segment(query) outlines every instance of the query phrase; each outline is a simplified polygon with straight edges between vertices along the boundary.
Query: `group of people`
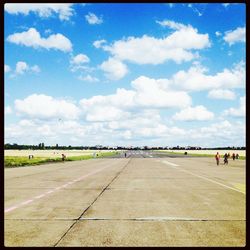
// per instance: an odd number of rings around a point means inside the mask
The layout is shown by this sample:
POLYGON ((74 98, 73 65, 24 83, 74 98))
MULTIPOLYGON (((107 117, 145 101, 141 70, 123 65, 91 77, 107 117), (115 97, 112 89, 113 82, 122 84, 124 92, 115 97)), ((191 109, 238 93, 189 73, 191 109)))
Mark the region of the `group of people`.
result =
MULTIPOLYGON (((228 158, 230 158, 230 153, 225 153, 223 157, 224 159, 224 165, 228 165, 228 158)), ((217 153, 215 156, 216 162, 218 166, 220 161, 220 156, 218 152, 217 153)), ((235 160, 235 159, 239 159, 239 154, 237 153, 238 154, 233 153, 232 155, 232 159, 235 160)))

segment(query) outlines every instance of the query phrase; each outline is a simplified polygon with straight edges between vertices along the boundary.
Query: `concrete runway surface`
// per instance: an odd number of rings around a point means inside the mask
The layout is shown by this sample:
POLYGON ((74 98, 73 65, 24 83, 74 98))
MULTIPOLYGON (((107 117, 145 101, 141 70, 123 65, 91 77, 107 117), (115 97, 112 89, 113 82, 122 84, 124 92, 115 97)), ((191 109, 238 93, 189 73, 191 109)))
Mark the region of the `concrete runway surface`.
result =
POLYGON ((5 169, 5 209, 4 234, 5 246, 244 246, 246 241, 245 160, 234 161, 230 159, 228 166, 216 166, 214 158, 208 158, 186 157, 157 154, 151 152, 133 151, 127 153, 127 158, 122 154, 116 158, 110 158, 50 164, 37 166, 5 169))

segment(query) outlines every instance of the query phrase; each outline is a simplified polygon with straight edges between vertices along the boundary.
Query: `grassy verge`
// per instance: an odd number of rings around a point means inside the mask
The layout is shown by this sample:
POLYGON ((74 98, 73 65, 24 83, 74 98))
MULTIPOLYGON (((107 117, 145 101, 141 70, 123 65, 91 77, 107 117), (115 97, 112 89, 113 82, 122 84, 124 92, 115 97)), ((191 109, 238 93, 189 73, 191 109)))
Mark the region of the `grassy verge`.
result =
MULTIPOLYGON (((202 154, 188 153, 187 151, 187 155, 189 156, 202 157, 213 157, 214 159, 215 155, 211 154, 202 154)), ((160 151, 156 151, 154 152, 159 152, 163 154, 165 153, 166 154, 180 155, 184 155, 184 153, 182 152, 177 152, 165 151, 167 152, 160 151)), ((244 160, 247 158, 244 156, 240 156, 239 160, 240 158, 240 160, 244 160)), ((220 156, 223 157, 223 155, 220 156)), ((231 157, 230 158, 231 160, 231 157)))
MULTIPOLYGON (((10 168, 11 167, 31 166, 45 164, 45 163, 49 163, 62 162, 62 161, 61 157, 56 158, 40 157, 35 157, 31 159, 28 159, 28 157, 16 156, 5 156, 4 159, 4 167, 10 168)), ((93 155, 86 155, 82 156, 76 156, 66 157, 65 161, 79 161, 84 160, 93 159, 93 155)), ((101 153, 103 152, 98 152, 96 156, 96 158, 103 158, 107 156, 111 156, 117 154, 117 152, 107 152, 101 153)))

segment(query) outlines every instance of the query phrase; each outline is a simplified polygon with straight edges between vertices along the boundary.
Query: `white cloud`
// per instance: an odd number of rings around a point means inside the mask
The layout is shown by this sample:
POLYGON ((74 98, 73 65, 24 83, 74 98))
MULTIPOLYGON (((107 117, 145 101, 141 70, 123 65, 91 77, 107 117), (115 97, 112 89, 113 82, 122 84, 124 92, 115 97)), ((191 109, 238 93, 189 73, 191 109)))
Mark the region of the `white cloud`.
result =
POLYGON ((119 40, 110 45, 102 46, 103 49, 110 52, 115 58, 124 61, 128 61, 139 64, 153 64, 155 65, 163 63, 169 60, 173 60, 174 62, 179 63, 186 61, 190 61, 199 55, 191 50, 198 50, 203 49, 210 46, 209 38, 208 34, 199 34, 198 31, 191 26, 187 26, 182 24, 167 20, 167 21, 157 22, 162 24, 160 25, 166 24, 172 28, 179 28, 167 37, 161 38, 157 38, 144 35, 138 38, 134 37, 130 37, 119 40))
POLYGON ((93 46, 97 48, 101 48, 103 43, 104 45, 106 42, 107 41, 103 39, 101 40, 97 40, 93 42, 93 46))
POLYGON ((68 120, 74 119, 72 120, 77 119, 80 114, 80 111, 78 107, 74 104, 66 100, 60 99, 56 99, 50 96, 45 95, 41 94, 33 94, 20 101, 19 99, 15 100, 15 110, 20 114, 28 117, 42 119, 61 118, 70 119, 68 120))
POLYGON ((16 3, 6 3, 4 7, 5 11, 9 13, 10 14, 20 14, 27 15, 31 12, 33 12, 39 15, 40 17, 47 18, 53 15, 53 14, 57 14, 58 15, 60 20, 69 20, 70 18, 74 13, 74 11, 72 7, 72 4, 58 3, 49 4, 45 3, 16 3))
POLYGON ((26 62, 20 61, 16 63, 16 67, 15 72, 17 74, 24 74, 26 72, 32 72, 39 73, 40 71, 40 70, 39 66, 35 65, 33 66, 29 66, 26 62))
POLYGON ((36 49, 39 48, 44 48, 48 50, 53 49, 60 50, 64 52, 68 52, 72 50, 72 45, 69 39, 61 34, 59 33, 57 34, 53 34, 46 38, 41 37, 39 32, 34 28, 31 28, 27 31, 26 31, 19 33, 15 33, 7 37, 7 41, 17 44, 23 45, 28 47, 32 47, 36 49))
POLYGON ((189 95, 185 92, 181 91, 176 91, 168 89, 169 81, 165 79, 159 79, 157 80, 142 76, 134 80, 131 85, 136 91, 135 101, 135 105, 146 107, 171 108, 169 107, 185 107, 191 104, 191 99, 189 95))
POLYGON ((117 116, 123 113, 119 111, 126 111, 137 109, 144 109, 169 108, 174 107, 181 108, 185 107, 190 106, 192 101, 190 96, 186 92, 180 91, 175 91, 168 89, 168 83, 161 79, 155 80, 142 76, 132 81, 131 85, 133 89, 131 90, 127 90, 122 88, 118 88, 115 94, 104 96, 105 95, 94 96, 88 99, 81 99, 80 104, 86 116, 93 111, 91 110, 103 110, 104 107, 112 107, 116 109, 114 112, 117 116))
POLYGON ((236 64, 232 70, 226 68, 221 72, 217 73, 214 75, 208 75, 204 73, 208 70, 198 65, 197 66, 193 66, 187 71, 182 70, 173 75, 171 80, 171 84, 176 87, 186 90, 192 91, 196 91, 212 89, 225 88, 241 88, 245 86, 245 67, 243 62, 236 64))
POLYGON ((5 114, 11 114, 12 112, 12 108, 10 106, 6 106, 5 108, 5 112, 4 110, 5 114))
POLYGON ((174 120, 187 121, 205 121, 210 120, 214 118, 214 114, 206 109, 206 107, 199 105, 200 106, 193 107, 189 107, 182 110, 174 115, 173 118, 174 120))
POLYGON ((4 67, 4 72, 7 73, 11 71, 11 70, 10 66, 5 64, 4 67))
POLYGON ((209 90, 208 96, 209 98, 214 99, 218 99, 233 100, 237 97, 236 96, 234 92, 226 89, 215 89, 210 91, 209 90))
POLYGON ((217 31, 215 33, 217 37, 221 36, 223 34, 221 32, 217 31))
POLYGON ((88 76, 79 76, 78 79, 82 81, 93 82, 99 82, 99 79, 90 75, 86 75, 88 76))
POLYGON ((191 8, 194 12, 198 14, 198 16, 202 16, 204 14, 198 10, 198 9, 193 6, 193 4, 188 4, 188 7, 191 8))
POLYGON ((71 59, 71 64, 80 65, 78 64, 88 63, 90 60, 87 55, 81 54, 79 54, 77 55, 71 59))
POLYGON ((89 121, 112 121, 119 120, 129 115, 129 113, 115 107, 109 106, 101 106, 103 107, 97 106, 93 106, 89 111, 86 116, 86 120, 89 121))
POLYGON ((17 62, 16 66, 16 70, 15 70, 17 74, 22 74, 26 71, 28 70, 28 66, 26 62, 18 61, 20 62, 17 62))
POLYGON ((166 20, 162 21, 156 21, 156 23, 157 23, 164 27, 168 27, 175 30, 179 30, 183 29, 192 28, 191 24, 190 26, 189 24, 188 26, 180 23, 169 20, 166 20))
POLYGON ((85 15, 85 17, 88 23, 92 25, 96 24, 100 24, 103 23, 102 17, 98 17, 93 13, 87 13, 89 14, 85 15))
POLYGON ((38 65, 35 65, 31 67, 30 70, 34 72, 39 73, 41 71, 38 65))
POLYGON ((246 38, 246 28, 244 27, 238 27, 238 28, 232 31, 229 31, 225 32, 225 35, 223 39, 228 43, 229 43, 230 46, 234 44, 234 43, 241 42, 245 42, 246 38))
POLYGON ((105 76, 109 79, 114 81, 123 78, 128 72, 127 66, 125 64, 118 60, 114 58, 109 58, 108 60, 103 62, 100 66, 101 69, 105 72, 105 76))
POLYGON ((241 96, 239 103, 239 107, 237 108, 230 108, 224 111, 224 115, 226 115, 236 117, 245 117, 246 115, 246 98, 244 95, 242 98, 241 96))

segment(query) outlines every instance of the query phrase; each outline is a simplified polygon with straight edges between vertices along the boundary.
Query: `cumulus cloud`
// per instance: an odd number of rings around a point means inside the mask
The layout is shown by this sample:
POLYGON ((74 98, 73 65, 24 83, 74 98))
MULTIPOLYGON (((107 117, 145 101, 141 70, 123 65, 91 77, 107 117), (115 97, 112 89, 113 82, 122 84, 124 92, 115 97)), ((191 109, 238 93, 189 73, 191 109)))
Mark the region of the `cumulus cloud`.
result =
POLYGON ((4 7, 5 11, 9 13, 10 14, 20 14, 27 15, 31 12, 33 12, 41 17, 46 18, 50 17, 54 14, 58 15, 60 20, 69 20, 70 18, 74 13, 74 11, 72 7, 73 4, 63 3, 52 3, 54 4, 48 3, 50 4, 44 3, 6 3, 4 7))
POLYGON ((208 34, 199 34, 197 30, 188 24, 188 26, 178 23, 171 21, 167 20, 165 21, 158 21, 159 24, 170 27, 172 29, 177 29, 171 34, 163 38, 157 38, 145 35, 141 37, 130 37, 119 40, 110 45, 101 46, 102 49, 109 52, 117 59, 123 61, 127 61, 138 64, 152 64, 154 65, 161 64, 169 60, 179 63, 192 60, 198 56, 194 51, 206 48, 210 46, 210 43, 208 34))
POLYGON ((236 96, 234 92, 230 90, 226 89, 215 89, 208 92, 208 97, 212 99, 218 99, 233 100, 237 97, 236 96))
POLYGON ((214 118, 214 114, 206 109, 206 107, 199 105, 200 106, 193 107, 189 107, 182 110, 174 115, 173 118, 174 120, 187 121, 205 121, 210 120, 214 118))
POLYGON ((185 92, 181 91, 175 91, 167 88, 169 83, 166 79, 159 79, 157 80, 142 76, 134 80, 131 85, 136 91, 135 101, 135 105, 146 107, 170 108, 171 107, 183 107, 187 106, 191 104, 191 99, 189 95, 185 92))
POLYGON ((232 31, 229 31, 225 32, 225 36, 223 38, 230 46, 238 42, 245 42, 246 38, 246 28, 244 27, 239 27, 232 31))
POLYGON ((118 60, 114 58, 109 58, 108 60, 103 62, 100 66, 100 69, 104 71, 105 72, 105 76, 109 79, 114 81, 123 78, 128 72, 127 66, 119 60, 118 60))
POLYGON ((98 17, 93 13, 87 13, 89 14, 85 15, 85 17, 88 23, 92 25, 96 24, 100 24, 103 23, 102 17, 98 17))
POLYGON ((71 64, 80 65, 78 64, 87 63, 90 61, 88 57, 89 56, 87 56, 83 54, 79 54, 77 55, 71 59, 71 64))
POLYGON ((237 108, 230 108, 226 110, 223 112, 225 116, 226 115, 236 117, 245 117, 246 115, 246 100, 245 96, 241 97, 240 98, 239 103, 239 107, 237 108))
POLYGON ((59 50, 60 50, 64 52, 68 52, 72 50, 72 46, 71 42, 68 38, 63 35, 59 33, 50 35, 49 37, 45 38, 41 37, 39 32, 34 28, 31 28, 27 31, 26 31, 19 33, 15 33, 7 37, 7 41, 14 43, 18 45, 23 45, 28 47, 32 47, 36 49, 39 48, 44 48, 48 50, 52 49, 59 50))
POLYGON ((97 40, 93 42, 93 46, 96 48, 101 48, 103 44, 107 43, 105 42, 107 41, 103 39, 101 40, 97 40))
POLYGON ((186 71, 182 70, 173 75, 171 79, 172 84, 176 87, 186 90, 193 91, 198 91, 211 89, 226 88, 241 88, 245 86, 245 67, 243 62, 237 64, 231 69, 226 68, 221 72, 217 73, 214 75, 210 75, 206 74, 207 69, 199 65, 193 66, 186 71))
POLYGON ((223 34, 221 32, 217 31, 215 33, 217 37, 221 36, 223 34))
POLYGON ((20 115, 25 116, 32 118, 44 119, 59 118, 63 118, 71 120, 78 119, 80 112, 79 108, 74 104, 73 103, 66 100, 60 99, 56 99, 50 96, 45 95, 41 94, 33 94, 20 101, 19 99, 15 100, 15 109, 20 115))
POLYGON ((16 63, 16 67, 15 72, 16 75, 21 74, 21 75, 27 72, 32 72, 39 73, 41 71, 38 65, 30 66, 25 62, 24 61, 20 61, 16 63))
POLYGON ((90 60, 88 56, 84 54, 81 54, 81 53, 77 55, 72 57, 70 61, 70 69, 72 72, 76 72, 78 70, 84 70, 88 71, 89 67, 84 64, 90 63, 89 62, 90 60))
POLYGON ((5 64, 4 67, 4 72, 7 73, 11 71, 11 70, 10 66, 5 64))
MULTIPOLYGON (((80 104, 85 116, 89 120, 99 120, 107 114, 107 112, 111 112, 113 114, 109 116, 108 115, 108 119, 118 120, 124 116, 128 116, 128 112, 136 109, 140 110, 144 109, 173 108, 171 107, 180 108, 190 106, 192 101, 190 96, 186 92, 180 91, 174 91, 168 88, 168 83, 161 79, 157 80, 148 78, 144 76, 142 76, 131 82, 132 89, 128 90, 121 88, 117 89, 116 93, 109 95, 102 95, 94 96, 90 98, 85 98, 80 100, 80 104), (108 108, 105 113, 104 111, 107 106, 108 108)), ((139 112, 139 117, 141 114, 139 112)))

